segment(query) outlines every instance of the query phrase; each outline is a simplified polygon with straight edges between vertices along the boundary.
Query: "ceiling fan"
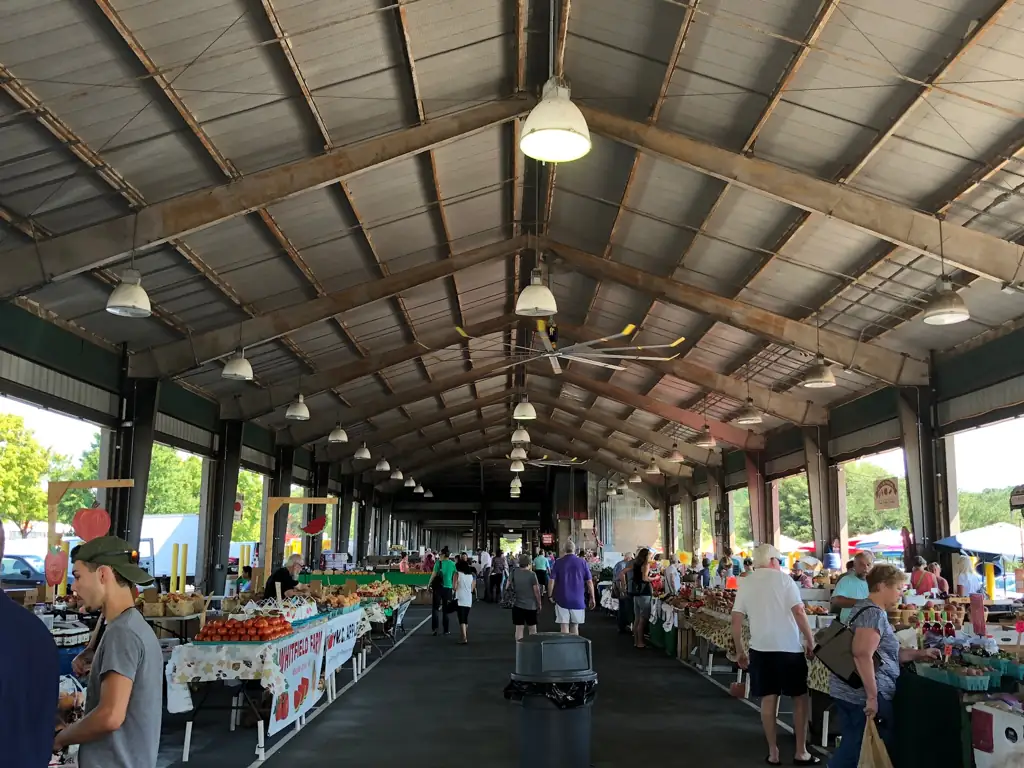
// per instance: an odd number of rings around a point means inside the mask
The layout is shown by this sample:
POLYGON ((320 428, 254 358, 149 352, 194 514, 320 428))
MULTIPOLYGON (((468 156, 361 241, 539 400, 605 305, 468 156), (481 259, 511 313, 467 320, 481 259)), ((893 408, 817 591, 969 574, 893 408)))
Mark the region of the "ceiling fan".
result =
MULTIPOLYGON (((680 353, 667 356, 641 354, 652 350, 675 349, 686 337, 680 337, 668 344, 648 345, 630 345, 618 347, 598 347, 603 343, 617 339, 630 337, 636 330, 635 324, 629 324, 619 333, 558 348, 558 330, 556 324, 543 319, 537 319, 537 337, 541 340, 542 350, 537 350, 532 347, 512 345, 511 349, 518 350, 520 357, 506 367, 511 367, 543 359, 548 359, 555 374, 562 374, 560 360, 571 361, 617 370, 625 370, 624 366, 605 361, 619 360, 671 361, 680 353)), ((472 337, 463 328, 456 326, 458 333, 467 339, 472 337)))
MULTIPOLYGON (((525 459, 524 463, 539 467, 556 466, 564 467, 571 466, 581 466, 587 463, 588 459, 580 460, 576 457, 572 457, 567 459, 549 459, 547 454, 537 459, 525 459)), ((512 460, 512 455, 506 455, 506 459, 512 460)))

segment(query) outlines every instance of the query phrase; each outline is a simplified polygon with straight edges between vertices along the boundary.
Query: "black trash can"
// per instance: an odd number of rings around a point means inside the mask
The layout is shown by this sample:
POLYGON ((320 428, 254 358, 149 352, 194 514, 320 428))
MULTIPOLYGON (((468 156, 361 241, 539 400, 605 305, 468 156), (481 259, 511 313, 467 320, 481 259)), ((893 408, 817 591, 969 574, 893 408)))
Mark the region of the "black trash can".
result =
POLYGON ((526 637, 517 644, 516 668, 505 690, 505 698, 521 702, 520 729, 520 768, 589 768, 591 751, 591 707, 596 694, 597 676, 593 669, 591 643, 587 638, 559 633, 539 633, 526 637))

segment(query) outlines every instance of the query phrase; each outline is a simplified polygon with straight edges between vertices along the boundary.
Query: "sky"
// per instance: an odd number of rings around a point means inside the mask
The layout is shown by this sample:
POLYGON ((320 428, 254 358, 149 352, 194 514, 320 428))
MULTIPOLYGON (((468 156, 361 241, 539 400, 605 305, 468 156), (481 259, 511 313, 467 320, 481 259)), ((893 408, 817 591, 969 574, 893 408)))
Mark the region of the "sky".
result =
MULTIPOLYGON (((1024 445, 1024 417, 960 433, 954 436, 958 485, 961 490, 978 491, 1024 484, 1024 463, 1020 458, 1020 446, 1024 445)), ((92 424, 32 406, 17 400, 0 396, 0 412, 20 415, 42 445, 54 451, 77 459, 91 444, 94 434, 100 429, 92 424)), ((883 467, 896 477, 904 474, 903 454, 901 448, 869 457, 865 461, 883 467)))

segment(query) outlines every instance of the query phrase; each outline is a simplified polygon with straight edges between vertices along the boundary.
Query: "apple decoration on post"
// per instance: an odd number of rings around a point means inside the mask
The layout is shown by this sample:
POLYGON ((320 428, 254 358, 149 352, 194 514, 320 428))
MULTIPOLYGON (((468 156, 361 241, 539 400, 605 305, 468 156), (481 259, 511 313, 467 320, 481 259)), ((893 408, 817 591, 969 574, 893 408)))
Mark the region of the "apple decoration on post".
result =
POLYGON ((67 570, 68 553, 63 548, 58 546, 49 548, 44 559, 44 568, 47 585, 51 587, 55 587, 63 583, 67 570))
POLYGON ((76 533, 83 541, 88 542, 105 535, 109 532, 111 524, 110 515, 104 508, 80 508, 74 515, 72 524, 76 533))

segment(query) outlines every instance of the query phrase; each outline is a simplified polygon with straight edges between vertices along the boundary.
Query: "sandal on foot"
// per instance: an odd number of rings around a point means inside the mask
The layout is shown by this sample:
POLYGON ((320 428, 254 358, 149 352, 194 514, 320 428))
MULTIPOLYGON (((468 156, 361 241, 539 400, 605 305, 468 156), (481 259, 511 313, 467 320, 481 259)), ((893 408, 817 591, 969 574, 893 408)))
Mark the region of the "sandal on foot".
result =
POLYGON ((764 762, 768 765, 776 766, 781 765, 781 758, 775 762, 771 760, 770 756, 767 756, 764 762))
POLYGON ((801 758, 794 758, 793 764, 797 766, 803 766, 818 765, 822 763, 821 758, 815 755, 809 753, 809 757, 805 759, 801 758))

